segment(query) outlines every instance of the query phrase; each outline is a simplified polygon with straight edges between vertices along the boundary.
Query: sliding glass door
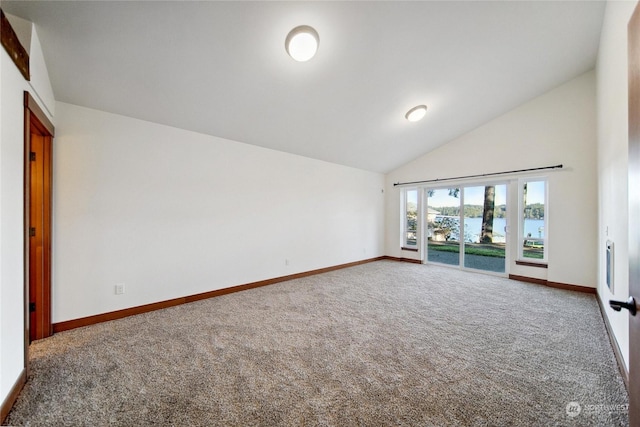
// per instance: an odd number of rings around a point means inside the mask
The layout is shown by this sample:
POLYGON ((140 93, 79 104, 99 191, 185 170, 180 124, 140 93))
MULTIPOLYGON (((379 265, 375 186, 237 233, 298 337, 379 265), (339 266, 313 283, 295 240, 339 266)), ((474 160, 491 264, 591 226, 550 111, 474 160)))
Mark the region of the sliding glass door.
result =
POLYGON ((502 273, 505 271, 506 237, 506 185, 464 187, 464 196, 464 267, 469 268, 502 273))
POLYGON ((501 273, 505 273, 506 243, 506 218, 507 210, 506 199, 507 187, 505 183, 496 185, 470 186, 451 188, 427 189, 425 193, 426 243, 427 261, 437 263, 460 266, 467 268, 501 273))
POLYGON ((427 261, 434 262, 452 265, 460 265, 460 207, 459 188, 453 188, 451 189, 442 189, 426 190, 427 210, 425 217, 427 221, 427 261))

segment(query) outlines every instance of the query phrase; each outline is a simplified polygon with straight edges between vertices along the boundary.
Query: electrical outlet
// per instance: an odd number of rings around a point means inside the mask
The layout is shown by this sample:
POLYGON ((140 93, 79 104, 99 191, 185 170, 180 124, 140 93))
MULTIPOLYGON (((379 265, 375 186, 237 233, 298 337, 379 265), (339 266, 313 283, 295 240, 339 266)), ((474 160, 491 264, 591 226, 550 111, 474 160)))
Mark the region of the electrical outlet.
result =
POLYGON ((116 295, 120 295, 125 293, 125 283, 115 284, 115 293, 116 295))

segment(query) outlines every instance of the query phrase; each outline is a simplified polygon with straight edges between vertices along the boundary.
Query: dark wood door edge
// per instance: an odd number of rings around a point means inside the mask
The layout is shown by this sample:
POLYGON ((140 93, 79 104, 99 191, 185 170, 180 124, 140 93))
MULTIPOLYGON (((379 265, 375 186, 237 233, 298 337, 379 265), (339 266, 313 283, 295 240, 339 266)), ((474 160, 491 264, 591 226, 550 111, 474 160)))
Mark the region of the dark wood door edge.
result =
POLYGON ((163 301, 100 314, 72 320, 55 323, 53 325, 53 332, 55 333, 90 325, 118 319, 183 304, 224 295, 241 291, 306 277, 346 268, 386 259, 387 258, 383 256, 368 259, 309 271, 240 285, 207 292, 163 301))
MULTIPOLYGON (((627 223, 628 231, 628 288, 628 295, 636 298, 640 298, 640 228, 637 219, 640 214, 640 181, 638 177, 640 170, 640 6, 636 4, 627 27, 628 117, 628 219, 627 223)), ((640 316, 628 316, 629 329, 628 333, 629 377, 629 426, 640 426, 640 316)))
POLYGON ((605 309, 602 301, 599 294, 596 294, 596 296, 601 315, 615 356, 620 372, 624 382, 628 391, 629 385, 629 372, 626 367, 618 342, 614 334, 605 309))
MULTIPOLYGON (((29 270, 30 257, 29 252, 30 206, 29 198, 31 183, 30 155, 31 149, 31 136, 32 124, 42 135, 46 135, 52 140, 55 133, 55 130, 53 125, 37 102, 28 91, 24 91, 23 95, 24 117, 24 161, 23 168, 24 174, 23 178, 24 182, 23 195, 24 199, 23 203, 24 215, 24 265, 23 269, 24 279, 24 322, 25 327, 24 334, 24 366, 26 370, 26 375, 28 378, 29 366, 29 361, 28 352, 30 335, 29 326, 29 283, 30 279, 29 270)), ((49 318, 48 326, 50 334, 52 331, 51 319, 49 318)), ((48 211, 51 212, 51 199, 49 199, 48 211)), ((52 180, 51 170, 49 170, 49 179, 52 180)), ((49 257, 51 256, 50 247, 49 245, 49 257)), ((50 257, 48 263, 50 269, 50 257)))
POLYGON ((517 275, 509 274, 509 279, 542 285, 560 289, 576 291, 587 293, 597 294, 596 288, 579 285, 567 284, 558 282, 554 282, 543 279, 533 278, 522 276, 517 275))
POLYGON ((7 396, 2 403, 0 410, 0 424, 4 424, 6 418, 13 406, 26 382, 26 369, 23 369, 20 374, 18 378, 9 392, 7 396))
POLYGON ((23 101, 25 109, 26 108, 37 118, 39 122, 38 124, 48 133, 53 137, 55 134, 55 130, 54 126, 48 118, 46 114, 33 97, 28 91, 25 91, 23 101))

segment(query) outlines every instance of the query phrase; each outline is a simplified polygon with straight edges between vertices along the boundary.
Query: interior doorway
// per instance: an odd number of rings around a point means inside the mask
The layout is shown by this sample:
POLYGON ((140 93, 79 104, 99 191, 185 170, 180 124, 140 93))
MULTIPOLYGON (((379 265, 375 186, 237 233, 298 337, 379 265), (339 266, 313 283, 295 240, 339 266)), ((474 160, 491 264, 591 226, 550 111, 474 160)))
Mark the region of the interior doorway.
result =
POLYGON ((51 309, 51 271, 52 189, 52 162, 54 127, 29 93, 25 92, 24 98, 25 116, 25 136, 24 140, 25 156, 24 173, 25 227, 25 271, 26 331, 25 336, 27 343, 50 336, 52 332, 51 309))

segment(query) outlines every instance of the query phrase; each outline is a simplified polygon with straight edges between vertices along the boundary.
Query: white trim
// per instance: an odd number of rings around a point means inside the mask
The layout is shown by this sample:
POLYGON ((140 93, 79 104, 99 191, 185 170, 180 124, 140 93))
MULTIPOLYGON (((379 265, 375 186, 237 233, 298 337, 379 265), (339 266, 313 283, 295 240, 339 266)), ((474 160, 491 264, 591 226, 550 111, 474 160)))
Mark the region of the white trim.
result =
POLYGON ((420 190, 415 187, 402 188, 401 203, 400 248, 419 249, 421 239, 420 232, 421 234, 420 219, 420 190), (407 193, 411 191, 416 191, 416 244, 407 244, 407 206, 408 198, 407 193))

